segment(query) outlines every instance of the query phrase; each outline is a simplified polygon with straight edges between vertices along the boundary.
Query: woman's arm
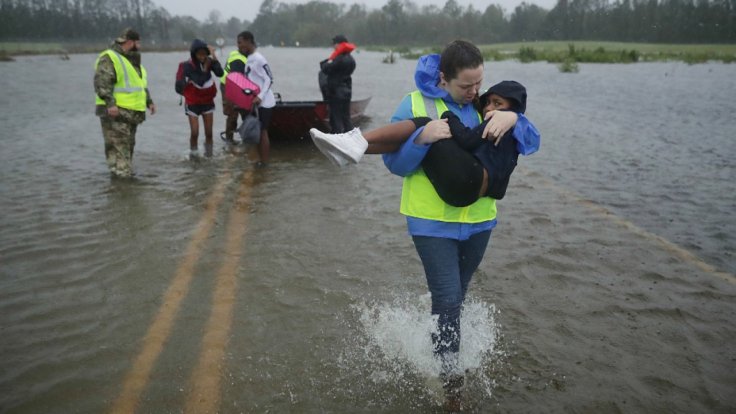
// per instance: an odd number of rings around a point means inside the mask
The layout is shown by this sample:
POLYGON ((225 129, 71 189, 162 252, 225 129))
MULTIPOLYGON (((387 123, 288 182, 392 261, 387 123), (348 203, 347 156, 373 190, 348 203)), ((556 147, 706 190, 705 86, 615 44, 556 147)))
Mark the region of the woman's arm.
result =
MULTIPOLYGON (((450 137, 449 127, 443 122, 431 122, 424 127, 418 128, 401 147, 398 151, 383 155, 384 165, 394 174, 401 176, 406 176, 417 170, 430 147, 430 144, 436 140, 450 137)), ((390 121, 395 122, 413 118, 411 103, 411 99, 408 94, 402 101, 390 121)))
POLYGON ((524 114, 507 111, 491 111, 484 116, 488 122, 483 133, 483 138, 492 139, 497 146, 502 137, 513 127, 513 135, 518 142, 518 150, 521 155, 530 155, 538 150, 540 143, 540 133, 524 114))
POLYGON ((496 146, 500 140, 510 129, 514 127, 518 119, 518 114, 510 111, 500 111, 494 110, 485 114, 484 118, 488 121, 482 136, 484 138, 493 140, 496 146))

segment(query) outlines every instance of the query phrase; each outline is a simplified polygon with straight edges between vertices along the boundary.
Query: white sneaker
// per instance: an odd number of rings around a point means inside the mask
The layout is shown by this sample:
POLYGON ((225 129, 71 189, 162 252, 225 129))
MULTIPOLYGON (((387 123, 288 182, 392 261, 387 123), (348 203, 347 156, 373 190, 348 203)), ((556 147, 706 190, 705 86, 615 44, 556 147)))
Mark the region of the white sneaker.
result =
POLYGON ((336 152, 332 149, 322 140, 312 139, 315 145, 323 155, 325 155, 332 164, 340 168, 346 166, 349 162, 347 158, 341 154, 336 152))
POLYGON ((358 163, 364 154, 368 146, 367 140, 363 137, 359 128, 355 128, 348 132, 340 134, 327 134, 312 127, 310 134, 315 144, 322 153, 331 158, 336 155, 341 156, 350 163, 358 163))

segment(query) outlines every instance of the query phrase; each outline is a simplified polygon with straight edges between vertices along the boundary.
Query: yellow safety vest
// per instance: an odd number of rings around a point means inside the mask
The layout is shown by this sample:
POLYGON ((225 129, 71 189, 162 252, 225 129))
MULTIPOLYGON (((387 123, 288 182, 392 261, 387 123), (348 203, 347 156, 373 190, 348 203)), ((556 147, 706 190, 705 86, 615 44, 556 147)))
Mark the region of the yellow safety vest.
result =
POLYGON ((220 79, 220 83, 225 84, 226 78, 231 71, 230 67, 231 63, 238 60, 242 61, 244 65, 247 63, 247 57, 243 55, 240 51, 236 49, 230 53, 224 68, 224 74, 220 79))
MULTIPOLYGON (((146 95, 147 79, 147 74, 145 68, 141 66, 141 74, 140 76, 129 60, 115 51, 108 49, 101 53, 95 63, 96 70, 100 59, 104 55, 108 55, 113 63, 117 78, 114 87, 113 96, 116 101, 116 105, 121 108, 137 111, 145 111, 147 99, 146 95)), ((98 96, 96 96, 96 105, 105 105, 105 102, 98 96)))
MULTIPOLYGON (((474 203, 465 207, 454 207, 444 202, 439 196, 421 167, 418 170, 404 178, 403 182, 400 211, 403 214, 408 216, 445 222, 478 223, 495 219, 497 211, 496 206, 496 200, 488 197, 481 197, 474 203)), ((434 119, 438 119, 448 109, 444 101, 439 98, 433 100, 437 115, 428 115, 426 102, 431 102, 432 100, 423 96, 420 91, 415 91, 410 94, 412 106, 413 117, 424 117, 429 116, 434 119)), ((479 120, 483 119, 478 114, 479 120)))

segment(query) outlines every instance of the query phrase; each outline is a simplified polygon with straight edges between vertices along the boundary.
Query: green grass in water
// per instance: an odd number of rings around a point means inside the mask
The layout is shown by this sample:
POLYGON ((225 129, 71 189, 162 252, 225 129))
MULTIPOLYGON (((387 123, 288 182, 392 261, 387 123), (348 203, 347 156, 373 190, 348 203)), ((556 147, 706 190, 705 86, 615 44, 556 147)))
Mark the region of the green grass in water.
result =
MULTIPOLYGON (((562 63, 569 60, 579 63, 631 63, 645 61, 682 61, 690 64, 701 63, 709 61, 720 61, 728 64, 736 61, 736 44, 716 44, 694 45, 633 43, 613 42, 583 41, 568 42, 560 41, 541 41, 539 42, 525 42, 503 43, 479 46, 485 60, 492 61, 515 59, 525 63, 537 61, 545 61, 553 63, 562 63)), ((441 47, 432 47, 401 54, 403 58, 415 59, 424 54, 441 52, 441 47)))

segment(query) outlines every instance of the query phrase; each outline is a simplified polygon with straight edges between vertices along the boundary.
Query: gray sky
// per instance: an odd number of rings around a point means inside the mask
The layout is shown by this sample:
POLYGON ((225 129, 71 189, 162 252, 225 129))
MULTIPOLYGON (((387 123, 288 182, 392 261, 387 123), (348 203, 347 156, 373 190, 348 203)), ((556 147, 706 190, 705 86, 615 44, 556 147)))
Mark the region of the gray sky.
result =
MULTIPOLYGON (((164 7, 171 13, 175 15, 190 15, 201 21, 206 19, 211 10, 219 10, 225 19, 233 16, 243 19, 254 20, 262 0, 153 0, 154 3, 164 7)), ((464 7, 472 3, 475 9, 483 11, 490 4, 499 4, 505 9, 507 13, 511 13, 516 6, 520 4, 523 0, 457 0, 460 5, 464 7)), ((377 9, 386 4, 389 0, 351 0, 347 1, 333 1, 331 2, 350 4, 357 3, 366 5, 370 9, 377 9)), ((529 4, 536 4, 543 8, 550 9, 556 4, 556 0, 525 0, 529 4)), ((417 5, 421 6, 433 4, 442 7, 447 0, 413 0, 417 5)), ((279 0, 280 3, 305 3, 309 0, 279 0)))

